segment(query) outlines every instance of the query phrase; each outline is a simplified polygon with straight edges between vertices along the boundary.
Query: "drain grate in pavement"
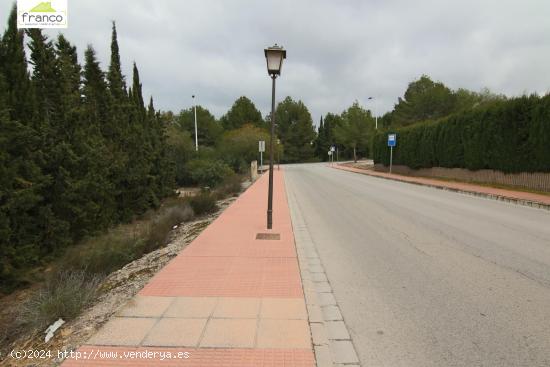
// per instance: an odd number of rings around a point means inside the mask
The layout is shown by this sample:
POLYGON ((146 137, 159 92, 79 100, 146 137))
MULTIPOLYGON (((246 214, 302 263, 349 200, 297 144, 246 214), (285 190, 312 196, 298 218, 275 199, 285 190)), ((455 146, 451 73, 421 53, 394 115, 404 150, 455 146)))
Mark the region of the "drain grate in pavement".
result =
POLYGON ((256 238, 258 240, 280 240, 280 234, 278 233, 257 233, 256 238))

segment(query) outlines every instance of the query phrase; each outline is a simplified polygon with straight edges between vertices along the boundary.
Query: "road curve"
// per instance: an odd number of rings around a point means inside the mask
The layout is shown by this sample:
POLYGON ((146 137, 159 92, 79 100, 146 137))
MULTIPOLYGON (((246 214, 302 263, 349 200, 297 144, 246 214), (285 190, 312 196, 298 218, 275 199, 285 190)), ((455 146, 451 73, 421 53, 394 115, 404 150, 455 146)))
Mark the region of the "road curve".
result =
POLYGON ((323 164, 285 165, 287 194, 294 196, 317 248, 363 366, 413 367, 442 366, 524 366, 535 367, 550 366, 550 212, 532 208, 356 174, 330 168, 323 164))

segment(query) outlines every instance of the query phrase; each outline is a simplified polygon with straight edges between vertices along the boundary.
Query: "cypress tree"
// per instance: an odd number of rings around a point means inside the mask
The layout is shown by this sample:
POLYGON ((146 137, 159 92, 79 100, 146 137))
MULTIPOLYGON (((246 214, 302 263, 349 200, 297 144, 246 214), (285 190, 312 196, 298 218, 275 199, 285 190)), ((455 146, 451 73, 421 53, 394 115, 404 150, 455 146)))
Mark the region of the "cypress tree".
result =
POLYGON ((107 76, 110 91, 115 100, 123 100, 126 96, 126 91, 125 81, 121 69, 121 64, 118 43, 116 25, 113 21, 112 28, 111 53, 110 64, 107 76))
POLYGON ((142 85, 140 81, 139 72, 136 64, 134 61, 133 68, 133 87, 132 85, 133 94, 132 99, 135 105, 143 116, 143 118, 146 112, 142 93, 142 85))
POLYGON ((94 50, 89 44, 85 52, 85 64, 82 76, 83 89, 82 90, 85 113, 85 117, 88 119, 88 123, 96 125, 100 130, 103 136, 107 139, 112 140, 114 135, 113 127, 109 122, 108 113, 110 109, 110 104, 107 85, 104 73, 101 69, 94 50))
POLYGON ((16 28, 16 8, 11 13, 7 28, 0 40, 0 289, 4 291, 24 282, 26 271, 58 254, 65 246, 76 242, 84 236, 104 229, 160 203, 160 199, 170 193, 174 185, 173 163, 166 151, 166 138, 163 124, 151 100, 147 109, 144 104, 139 71, 134 63, 132 88, 128 94, 120 67, 120 59, 115 24, 113 28, 111 63, 107 75, 102 70, 90 45, 86 50, 84 69, 79 64, 75 47, 61 34, 53 43, 38 29, 31 29, 24 33, 16 28), (25 34, 29 37, 30 61, 33 66, 32 76, 28 71, 24 44, 25 34))
POLYGON ((59 78, 58 83, 62 97, 58 106, 60 110, 62 124, 60 126, 68 136, 73 136, 76 128, 80 128, 81 107, 82 103, 81 96, 81 68, 78 62, 77 52, 76 47, 71 45, 63 35, 59 35, 55 46, 56 50, 57 64, 59 78))
POLYGON ((74 242, 85 235, 107 227, 112 220, 113 215, 112 196, 107 190, 111 187, 108 181, 109 171, 107 164, 109 156, 104 145, 98 122, 88 116, 89 107, 83 103, 86 97, 82 98, 81 83, 81 68, 78 63, 76 49, 66 40, 64 36, 60 35, 56 44, 57 63, 60 89, 63 96, 60 106, 62 119, 57 123, 65 132, 65 136, 57 129, 56 134, 64 139, 57 145, 63 148, 63 157, 57 164, 69 173, 64 175, 64 183, 56 201, 56 213, 65 218, 70 218, 71 231, 71 238, 74 242))
POLYGON ((89 168, 86 181, 91 195, 91 201, 90 206, 94 207, 97 229, 104 229, 117 221, 117 209, 115 199, 117 192, 113 178, 121 169, 119 165, 120 161, 117 157, 117 148, 114 143, 112 126, 109 122, 108 112, 110 108, 109 93, 104 73, 101 69, 95 55, 94 49, 89 45, 85 52, 85 61, 82 84, 83 106, 81 119, 86 127, 89 138, 90 149, 87 156, 89 168))
POLYGON ((327 156, 327 150, 325 149, 327 144, 325 140, 325 135, 323 117, 321 116, 319 125, 317 133, 317 136, 315 144, 315 155, 323 161, 327 159, 326 154, 327 156))
POLYGON ((50 185, 46 186, 42 192, 45 202, 41 209, 39 220, 41 225, 45 228, 41 244, 46 252, 51 253, 71 242, 70 226, 71 212, 68 208, 67 197, 71 195, 71 168, 77 162, 66 132, 64 132, 66 124, 64 118, 60 76, 53 43, 44 36, 40 29, 31 29, 27 31, 30 38, 29 48, 31 52, 31 63, 34 67, 31 79, 35 96, 35 113, 33 119, 42 138, 40 165, 44 173, 48 175, 51 179, 50 185))
POLYGON ((7 103, 13 95, 11 90, 7 88, 4 75, 0 74, 0 277, 3 290, 10 290, 14 287, 24 282, 23 271, 28 268, 38 263, 43 252, 40 246, 44 233, 43 218, 42 214, 44 201, 42 196, 43 188, 49 184, 49 180, 36 163, 40 157, 40 141, 39 134, 31 127, 11 119, 10 114, 15 110, 7 103))
POLYGON ((7 28, 2 38, 2 46, 0 50, 1 63, 4 75, 4 82, 7 93, 5 102, 12 120, 17 120, 25 123, 30 120, 32 113, 32 104, 31 87, 24 45, 24 30, 17 30, 17 14, 16 5, 14 4, 9 16, 7 28))

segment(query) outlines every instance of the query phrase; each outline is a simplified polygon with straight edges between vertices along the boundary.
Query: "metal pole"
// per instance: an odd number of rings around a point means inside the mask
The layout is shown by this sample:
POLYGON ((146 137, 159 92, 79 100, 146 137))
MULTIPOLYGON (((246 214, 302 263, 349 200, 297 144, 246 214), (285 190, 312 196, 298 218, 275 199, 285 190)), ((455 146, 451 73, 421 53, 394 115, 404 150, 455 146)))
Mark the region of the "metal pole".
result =
POLYGON ((260 172, 263 173, 263 153, 264 152, 260 151, 260 172))
POLYGON ((273 149, 274 145, 275 123, 275 96, 276 76, 274 73, 272 76, 272 101, 271 124, 270 147, 269 179, 268 199, 267 220, 267 228, 272 230, 273 223, 272 219, 273 207, 273 149))
POLYGON ((280 170, 280 148, 278 143, 277 148, 277 156, 278 170, 280 170))
POLYGON ((393 153, 393 147, 394 146, 390 147, 390 168, 389 172, 390 174, 392 173, 392 169, 393 153))
POLYGON ((337 158, 337 164, 339 161, 338 147, 338 145, 336 148, 337 158))
POLYGON ((378 119, 376 114, 375 119, 375 129, 377 129, 377 119, 378 119))
MULTIPOLYGON (((197 116, 196 105, 194 102, 194 119, 195 137, 195 150, 198 151, 198 135, 197 120, 197 116)), ((194 100, 195 96, 192 96, 193 100, 194 100)))

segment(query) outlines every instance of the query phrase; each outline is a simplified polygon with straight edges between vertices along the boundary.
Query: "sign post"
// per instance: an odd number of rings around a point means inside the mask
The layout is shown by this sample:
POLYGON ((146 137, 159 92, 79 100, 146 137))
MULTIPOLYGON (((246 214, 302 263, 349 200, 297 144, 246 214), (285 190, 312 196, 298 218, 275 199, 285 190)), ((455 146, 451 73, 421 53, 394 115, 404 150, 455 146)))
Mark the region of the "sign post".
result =
POLYGON ((390 148, 390 166, 389 171, 390 175, 392 173, 393 155, 393 149, 396 145, 397 135, 395 134, 388 134, 388 145, 390 148))
POLYGON ((263 173, 263 152, 265 152, 265 141, 259 141, 259 145, 260 159, 260 172, 263 173))
POLYGON ((334 157, 335 147, 333 146, 331 146, 330 150, 330 154, 332 161, 333 166, 334 164, 334 157))
POLYGON ((332 160, 333 162, 332 155, 333 155, 331 150, 328 151, 329 159, 329 165, 332 165, 332 160))

